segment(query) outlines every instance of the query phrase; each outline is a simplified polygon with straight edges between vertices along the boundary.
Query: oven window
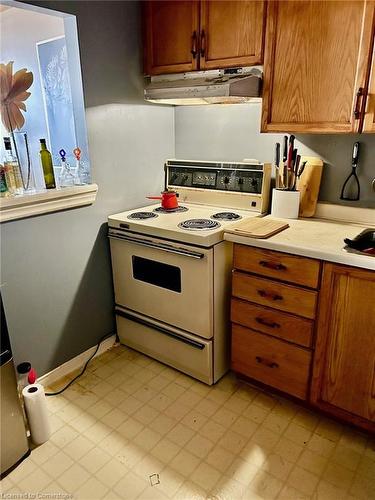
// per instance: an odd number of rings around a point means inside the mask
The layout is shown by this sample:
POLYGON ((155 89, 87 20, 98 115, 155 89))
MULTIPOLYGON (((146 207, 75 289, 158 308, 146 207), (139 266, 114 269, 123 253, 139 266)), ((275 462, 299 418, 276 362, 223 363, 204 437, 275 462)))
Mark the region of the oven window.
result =
POLYGON ((133 273, 133 277, 138 280, 158 286, 167 289, 180 293, 181 293, 181 271, 178 267, 132 255, 133 273))

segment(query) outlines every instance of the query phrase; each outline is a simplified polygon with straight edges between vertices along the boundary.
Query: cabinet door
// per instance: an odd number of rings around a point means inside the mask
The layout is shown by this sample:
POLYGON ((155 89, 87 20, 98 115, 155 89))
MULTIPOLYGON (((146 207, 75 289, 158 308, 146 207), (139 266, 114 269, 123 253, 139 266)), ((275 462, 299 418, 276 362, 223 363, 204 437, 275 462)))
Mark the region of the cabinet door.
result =
POLYGON ((360 101, 357 97, 358 88, 364 88, 371 44, 371 36, 374 8, 374 1, 337 1, 315 0, 291 1, 270 1, 265 48, 264 83, 262 118, 262 131, 266 132, 287 131, 333 133, 358 131, 360 119, 360 101), (356 105, 359 112, 355 113, 356 105))
POLYGON ((311 396, 313 402, 325 410, 354 422, 362 424, 368 422, 368 427, 375 427, 375 272, 326 263, 324 267, 321 291, 311 396), (355 417, 359 417, 358 422, 355 417))
MULTIPOLYGON (((364 105, 363 115, 364 119, 363 127, 362 132, 375 133, 375 44, 374 43, 373 51, 372 59, 368 74, 369 78, 368 92, 367 99, 364 105)), ((375 29, 375 21, 374 23, 374 31, 375 29)), ((373 35, 375 38, 375 33, 373 35)), ((373 38, 373 43, 375 42, 373 38)))
POLYGON ((227 1, 207 0, 201 2, 200 61, 200 69, 212 69, 238 66, 245 66, 263 63, 263 36, 266 7, 264 1, 227 1))
POLYGON ((175 73, 196 70, 198 66, 197 62, 198 56, 199 12, 199 2, 179 0, 177 1, 145 1, 143 6, 144 26, 144 69, 146 74, 154 75, 168 73, 175 73))

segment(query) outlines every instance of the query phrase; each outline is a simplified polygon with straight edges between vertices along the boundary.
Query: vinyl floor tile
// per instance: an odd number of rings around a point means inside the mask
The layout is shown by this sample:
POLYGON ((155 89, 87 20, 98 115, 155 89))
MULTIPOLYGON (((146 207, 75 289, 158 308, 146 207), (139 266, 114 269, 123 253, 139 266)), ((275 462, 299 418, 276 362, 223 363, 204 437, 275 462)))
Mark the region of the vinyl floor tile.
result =
MULTIPOLYGON (((26 498, 25 494, 73 495, 75 500, 118 499, 185 500, 375 500, 375 441, 364 434, 307 410, 283 398, 270 395, 237 379, 231 372, 214 386, 209 387, 154 360, 123 346, 116 346, 94 360, 82 378, 61 395, 47 399, 53 431, 52 439, 33 450, 30 456, 0 482, 1 493, 26 498)), ((59 389, 69 380, 69 376, 53 385, 59 389)))

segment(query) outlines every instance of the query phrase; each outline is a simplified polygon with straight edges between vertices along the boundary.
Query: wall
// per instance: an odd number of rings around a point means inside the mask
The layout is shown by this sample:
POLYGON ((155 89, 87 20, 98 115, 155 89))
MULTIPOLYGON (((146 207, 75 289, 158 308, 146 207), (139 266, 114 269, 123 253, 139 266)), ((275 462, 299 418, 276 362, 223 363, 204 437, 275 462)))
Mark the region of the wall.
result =
POLYGON ((163 161, 174 154, 174 111, 170 108, 145 104, 142 97, 143 83, 141 74, 140 33, 140 15, 138 2, 68 2, 59 0, 34 3, 77 15, 86 106, 88 134, 93 179, 100 186, 97 200, 93 206, 1 224, 1 277, 3 298, 16 363, 29 359, 41 375, 95 344, 101 336, 114 331, 113 298, 109 249, 106 234, 107 215, 145 204, 145 194, 160 192, 163 180, 163 161))
MULTIPOLYGON (((176 107, 175 114, 175 149, 177 158, 183 158, 209 160, 241 160, 245 158, 254 158, 264 161, 272 162, 274 158, 275 142, 282 142, 282 134, 263 134, 259 132, 260 125, 261 103, 256 103, 240 105, 185 107, 176 107)), ((320 199, 340 204, 339 198, 343 182, 350 171, 352 147, 355 141, 360 141, 361 145, 360 159, 358 173, 361 184, 361 203, 350 202, 354 205, 358 205, 375 207, 375 194, 371 189, 371 182, 375 175, 375 139, 373 134, 341 135, 297 135, 296 145, 303 154, 321 157, 325 162, 320 193, 320 199)))

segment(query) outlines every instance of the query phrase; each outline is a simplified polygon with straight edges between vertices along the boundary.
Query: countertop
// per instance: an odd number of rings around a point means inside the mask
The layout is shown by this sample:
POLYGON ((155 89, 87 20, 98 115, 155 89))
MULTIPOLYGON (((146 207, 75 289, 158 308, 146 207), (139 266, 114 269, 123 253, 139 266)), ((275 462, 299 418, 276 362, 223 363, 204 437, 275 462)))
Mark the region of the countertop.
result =
POLYGON ((267 239, 257 239, 249 237, 240 236, 229 233, 225 233, 225 240, 241 244, 293 254, 372 270, 375 270, 375 256, 369 256, 350 253, 344 250, 345 244, 343 240, 347 237, 352 238, 371 225, 367 225, 325 220, 314 218, 309 219, 305 218, 296 220, 292 219, 277 219, 288 223, 290 227, 275 235, 267 239))

